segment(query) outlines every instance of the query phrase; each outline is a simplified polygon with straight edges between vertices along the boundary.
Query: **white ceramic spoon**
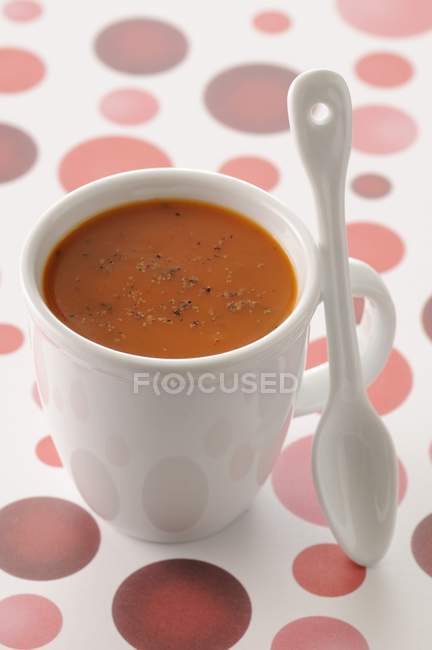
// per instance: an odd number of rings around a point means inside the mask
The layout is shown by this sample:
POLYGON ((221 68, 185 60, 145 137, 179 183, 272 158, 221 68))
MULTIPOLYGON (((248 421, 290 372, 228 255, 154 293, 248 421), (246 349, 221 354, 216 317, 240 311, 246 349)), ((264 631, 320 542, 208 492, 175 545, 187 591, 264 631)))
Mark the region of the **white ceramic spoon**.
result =
POLYGON ((344 211, 346 170, 351 147, 351 102, 348 88, 342 77, 332 71, 319 70, 303 73, 292 83, 288 97, 289 118, 295 141, 314 192, 318 214, 320 255, 330 369, 330 396, 315 436, 313 451, 313 471, 315 484, 320 501, 336 539, 347 555, 360 565, 371 566, 383 557, 390 543, 394 529, 397 505, 397 462, 392 441, 381 419, 370 405, 362 378, 349 273, 344 211))

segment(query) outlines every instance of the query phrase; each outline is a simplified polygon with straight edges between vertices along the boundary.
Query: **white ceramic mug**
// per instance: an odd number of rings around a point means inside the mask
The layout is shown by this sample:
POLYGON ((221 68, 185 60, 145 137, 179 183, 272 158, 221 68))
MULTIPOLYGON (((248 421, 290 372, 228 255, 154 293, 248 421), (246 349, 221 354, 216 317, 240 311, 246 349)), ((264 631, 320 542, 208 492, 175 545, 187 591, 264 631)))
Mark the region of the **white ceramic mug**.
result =
MULTIPOLYGON (((192 540, 217 532, 245 511, 269 474, 283 444, 292 415, 319 411, 326 402, 329 381, 327 364, 303 373, 310 321, 321 298, 319 252, 308 230, 286 207, 269 194, 245 182, 214 173, 176 169, 156 169, 124 173, 93 182, 65 196, 41 218, 27 240, 22 257, 22 283, 31 317, 31 333, 39 392, 52 434, 63 462, 90 508, 123 532, 148 540, 170 542, 192 540), (159 359, 129 354, 107 348, 77 334, 57 319, 45 304, 40 284, 46 259, 53 247, 68 231, 92 215, 119 204, 161 197, 172 197, 202 200, 222 205, 246 215, 266 228, 283 245, 295 267, 299 287, 297 303, 292 313, 272 332, 243 347, 211 356, 187 359, 159 359)), ((395 327, 394 308, 388 292, 379 276, 366 264, 350 260, 353 294, 367 298, 364 316, 358 330, 365 381, 370 383, 383 367, 392 345, 395 327)))

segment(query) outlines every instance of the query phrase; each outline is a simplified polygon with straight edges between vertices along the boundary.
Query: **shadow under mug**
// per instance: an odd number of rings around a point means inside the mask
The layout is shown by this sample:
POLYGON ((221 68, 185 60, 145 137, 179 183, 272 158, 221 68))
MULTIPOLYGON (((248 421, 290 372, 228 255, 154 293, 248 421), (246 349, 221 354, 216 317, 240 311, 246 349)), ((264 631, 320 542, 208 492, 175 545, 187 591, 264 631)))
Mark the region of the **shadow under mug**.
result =
MULTIPOLYGON (((321 411, 327 399, 329 384, 328 364, 304 372, 309 325, 321 297, 319 251, 306 227, 280 202, 267 193, 243 181, 215 173, 177 169, 154 169, 123 173, 88 184, 65 196, 41 218, 26 241, 21 262, 21 281, 31 319, 31 335, 38 385, 45 413, 59 454, 84 500, 94 512, 125 533, 148 540, 166 542, 193 540, 219 531, 245 511, 268 476, 282 447, 292 415, 321 411), (133 355, 106 348, 77 334, 57 319, 47 307, 42 296, 41 280, 45 262, 52 248, 68 231, 94 214, 123 203, 165 197, 196 199, 218 204, 245 214, 263 226, 283 245, 294 265, 298 282, 298 301, 292 313, 273 331, 253 343, 217 355, 188 359, 160 359, 133 355)), ((381 279, 370 267, 358 261, 349 260, 353 295, 366 297, 366 307, 358 332, 365 382, 370 383, 382 369, 392 345, 395 328, 394 305, 381 279)))

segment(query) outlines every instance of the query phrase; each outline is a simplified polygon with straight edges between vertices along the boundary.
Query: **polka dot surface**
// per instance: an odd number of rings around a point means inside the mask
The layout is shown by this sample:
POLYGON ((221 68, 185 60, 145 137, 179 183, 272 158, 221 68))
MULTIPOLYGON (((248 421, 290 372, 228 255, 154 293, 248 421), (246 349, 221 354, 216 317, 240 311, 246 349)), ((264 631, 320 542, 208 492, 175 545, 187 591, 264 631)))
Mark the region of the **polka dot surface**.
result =
POLYGON ((369 54, 361 58, 356 64, 355 69, 357 76, 362 80, 371 85, 381 87, 392 87, 399 86, 410 80, 413 75, 413 68, 410 62, 400 55, 386 52, 379 52, 369 54))
POLYGON ((10 124, 0 123, 0 183, 7 182, 18 178, 31 169, 35 162, 37 157, 37 148, 35 143, 31 136, 19 128, 10 124))
POLYGON ((342 596, 352 592, 361 586, 366 576, 366 569, 359 566, 350 560, 336 544, 318 544, 307 548, 297 555, 293 564, 293 574, 297 582, 307 591, 316 595, 330 597, 342 596))
POLYGON ((287 31, 291 25, 290 19, 284 12, 274 10, 272 11, 264 11, 257 14, 256 15, 253 20, 253 24, 257 30, 270 34, 278 34, 287 31))
POLYGON ((51 497, 31 497, 11 503, 0 510, 0 568, 13 576, 29 580, 51 580, 65 577, 75 573, 87 565, 94 557, 99 547, 100 539, 99 529, 93 518, 79 506, 69 501, 51 497))
POLYGON ((354 178, 351 184, 351 188, 355 193, 363 198, 374 199, 381 198, 389 194, 392 188, 391 182, 384 176, 374 173, 360 174, 354 178))
POLYGON ((403 241, 395 231, 388 227, 380 224, 369 222, 352 222, 347 225, 347 231, 349 255, 354 258, 362 260, 374 268, 377 272, 383 272, 389 270, 401 262, 405 252, 405 247, 403 241))
POLYGON ((7 647, 17 650, 29 650, 42 647, 54 640, 60 632, 62 627, 62 615, 58 607, 50 600, 42 596, 34 594, 19 594, 3 598, 0 602, 0 643, 7 647))
POLYGON ((125 88, 113 91, 104 96, 100 104, 101 113, 110 121, 123 125, 135 125, 145 123, 154 117, 157 113, 159 108, 159 104, 153 95, 146 91, 132 88, 125 88))
POLYGON ((215 119, 227 126, 240 131, 254 133, 277 133, 288 129, 288 121, 286 103, 287 92, 291 83, 297 75, 292 69, 271 64, 262 63, 258 64, 244 64, 223 70, 211 80, 206 89, 204 98, 206 106, 215 119))
POLYGON ((416 140, 418 133, 418 128, 413 118, 400 109, 384 105, 366 105, 353 109, 353 126, 352 146, 359 151, 370 154, 388 154, 397 153, 412 145, 416 140))
POLYGON ((423 519, 416 527, 412 536, 411 545, 412 552, 417 563, 422 570, 430 576, 432 577, 432 513, 423 519))
POLYGON ((60 180, 65 190, 69 191, 94 180, 120 172, 152 167, 165 167, 170 166, 171 162, 165 153, 155 145, 141 139, 121 136, 106 136, 85 141, 72 148, 63 158, 59 167, 59 174, 60 180))
POLYGON ((18 350, 22 345, 24 341, 24 336, 22 332, 19 328, 14 325, 6 323, 0 323, 0 355, 5 354, 9 354, 14 352, 18 350))
POLYGON ((39 83, 45 75, 45 66, 39 57, 27 50, 10 48, 0 48, 0 93, 16 93, 28 90, 39 83))
POLYGON ((42 13, 42 6, 32 0, 13 0, 4 4, 3 13, 9 20, 20 22, 29 22, 38 19, 42 13))
POLYGON ((366 640, 358 630, 347 622, 334 618, 319 616, 310 616, 292 621, 280 630, 272 642, 271 650, 371 650, 366 640))
POLYGON ((432 5, 429 0, 379 0, 363 0, 359 2, 355 0, 337 0, 337 5, 342 16, 349 24, 356 28, 371 34, 386 37, 406 37, 425 32, 432 29, 432 5))
POLYGON ((146 18, 134 18, 113 23, 101 31, 95 42, 95 50, 97 55, 103 63, 116 70, 136 75, 143 74, 154 74, 169 70, 181 62, 186 55, 188 47, 186 38, 178 28, 169 23, 154 19, 146 18))
POLYGON ((51 436, 46 436, 39 441, 36 447, 36 454, 40 461, 44 462, 43 463, 52 467, 62 467, 62 463, 55 446, 51 436))
POLYGON ((251 603, 247 593, 239 581, 224 569, 209 563, 191 559, 172 559, 151 564, 140 569, 128 577, 119 587, 114 597, 112 609, 114 622, 120 634, 132 647, 184 650, 200 649, 213 650, 228 650, 242 637, 248 628, 251 616, 251 603))
POLYGON ((240 156, 242 157, 233 158, 227 161, 220 167, 219 172, 231 176, 250 182, 265 190, 272 190, 278 182, 279 178, 279 172, 275 165, 271 162, 265 159, 253 156, 240 156))

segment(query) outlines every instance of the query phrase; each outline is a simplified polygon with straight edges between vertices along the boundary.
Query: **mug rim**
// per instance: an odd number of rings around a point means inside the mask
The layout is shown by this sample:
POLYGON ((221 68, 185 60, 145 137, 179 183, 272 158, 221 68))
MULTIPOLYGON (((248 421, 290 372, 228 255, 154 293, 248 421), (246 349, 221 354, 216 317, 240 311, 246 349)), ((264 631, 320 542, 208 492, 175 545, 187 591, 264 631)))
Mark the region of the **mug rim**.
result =
MULTIPOLYGON (((27 236, 21 253, 20 264, 20 275, 21 287, 31 314, 36 317, 36 322, 46 327, 55 341, 60 341, 70 350, 80 349, 79 359, 98 357, 115 365, 142 367, 147 369, 156 367, 160 370, 196 370, 241 362, 266 350, 287 338, 295 338, 306 328, 319 301, 320 293, 317 247, 308 229, 297 216, 293 214, 285 204, 264 190, 245 181, 216 172, 187 168, 153 168, 122 172, 93 181, 74 190, 62 197, 43 213, 27 236), (37 245, 44 233, 59 211, 69 204, 82 201, 89 197, 96 191, 100 192, 114 184, 120 185, 127 179, 145 180, 150 178, 164 177, 168 180, 185 176, 196 178, 200 182, 219 183, 226 186, 237 187, 240 191, 249 195, 249 200, 266 198, 266 209, 271 210, 280 219, 286 220, 294 231, 302 247, 308 267, 307 280, 299 299, 293 310, 277 327, 258 339, 240 347, 214 354, 196 357, 166 358, 147 356, 125 352, 104 346, 83 336, 58 319, 45 303, 33 270, 37 245)), ((119 204, 113 203, 112 207, 119 204)))

